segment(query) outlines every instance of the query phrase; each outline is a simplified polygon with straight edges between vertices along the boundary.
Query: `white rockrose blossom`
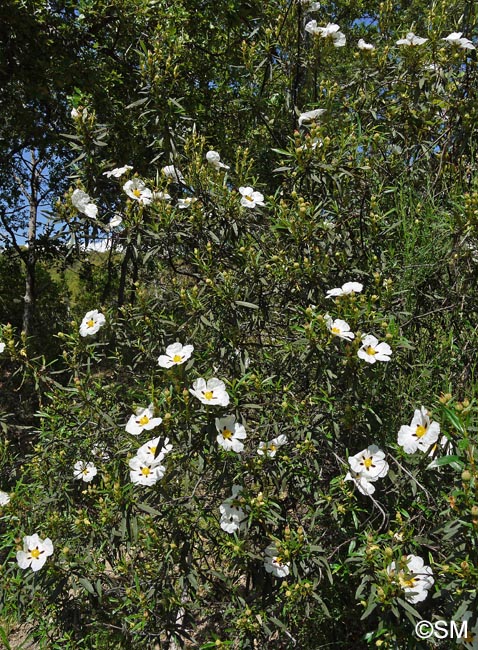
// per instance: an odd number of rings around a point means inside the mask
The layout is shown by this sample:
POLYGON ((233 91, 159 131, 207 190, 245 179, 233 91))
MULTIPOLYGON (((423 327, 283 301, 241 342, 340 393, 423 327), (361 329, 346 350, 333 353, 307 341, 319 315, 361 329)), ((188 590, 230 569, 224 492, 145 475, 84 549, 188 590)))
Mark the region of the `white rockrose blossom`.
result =
POLYGON ((375 49, 375 47, 373 44, 367 43, 364 39, 360 38, 357 44, 357 46, 360 50, 371 51, 375 49))
POLYGON ((160 367, 166 368, 170 368, 174 365, 180 365, 190 358, 194 350, 194 345, 187 345, 183 346, 181 343, 177 342, 167 346, 165 354, 158 357, 158 363, 160 367))
POLYGON ((264 566, 267 572, 277 577, 283 578, 290 574, 290 563, 285 561, 283 557, 280 555, 276 545, 273 543, 268 546, 265 550, 264 566))
POLYGON ((207 162, 217 170, 223 169, 227 170, 231 168, 230 167, 221 162, 220 155, 218 152, 211 150, 206 153, 206 158, 207 162))
POLYGON ((194 381, 192 389, 189 389, 190 393, 197 397, 203 404, 212 405, 227 406, 230 399, 223 381, 216 378, 212 378, 207 381, 203 378, 200 378, 194 381))
POLYGON ((154 191, 152 197, 154 201, 168 201, 172 198, 168 193, 160 191, 154 191))
POLYGON ((5 343, 1 341, 0 342, 0 353, 3 353, 5 349, 5 343))
POLYGON ((96 219, 98 211, 97 207, 92 201, 89 195, 85 192, 79 189, 75 189, 71 197, 71 201, 74 207, 80 212, 93 219, 96 219))
POLYGON ((333 320, 329 314, 324 315, 324 320, 328 329, 333 335, 346 340, 352 340, 355 338, 355 334, 350 330, 350 326, 346 321, 339 319, 333 320))
POLYGON ((97 469, 94 464, 90 462, 88 464, 84 461, 77 461, 74 466, 74 472, 73 472, 75 480, 82 480, 85 482, 91 482, 97 474, 97 469))
POLYGON ((363 284, 356 282, 348 282, 344 284, 343 283, 342 287, 329 290, 327 292, 326 298, 336 297, 340 296, 347 295, 354 293, 360 293, 363 289, 363 284))
POLYGON ((344 34, 338 30, 340 30, 339 24, 329 23, 324 27, 319 27, 316 20, 312 20, 307 23, 305 27, 305 31, 323 38, 329 38, 332 40, 334 47, 343 47, 346 43, 346 38, 344 34))
POLYGON ((359 358, 369 363, 373 364, 377 361, 389 362, 392 354, 392 350, 388 344, 384 342, 379 343, 378 339, 372 335, 365 335, 362 339, 362 344, 357 353, 359 358))
POLYGON ((71 110, 71 118, 74 119, 79 119, 80 115, 80 113, 74 106, 71 110))
POLYGON ((227 416, 227 417, 215 419, 215 424, 218 434, 216 439, 219 445, 227 451, 232 451, 239 453, 243 451, 245 445, 240 441, 245 439, 247 436, 245 429, 243 425, 235 421, 235 416, 227 416))
POLYGON ((464 49, 474 50, 476 49, 473 43, 468 39, 462 36, 462 32, 453 32, 446 37, 442 39, 453 45, 460 47, 464 49))
POLYGON ((145 183, 141 180, 137 178, 132 178, 134 179, 129 180, 123 185, 123 189, 129 198, 135 200, 144 205, 147 205, 151 203, 153 198, 152 191, 146 187, 145 183))
POLYGON ((154 418, 154 405, 151 403, 147 408, 138 408, 135 415, 131 415, 125 427, 127 432, 136 436, 141 434, 145 430, 151 430, 162 423, 162 418, 158 417, 154 418))
POLYGON ((308 123, 314 121, 327 111, 325 109, 317 109, 309 111, 300 114, 298 118, 298 124, 300 128, 304 123, 308 123))
POLYGON ((172 445, 169 441, 169 438, 163 438, 159 436, 148 441, 139 448, 136 454, 139 458, 143 460, 148 464, 154 465, 156 463, 160 463, 172 449, 172 445))
POLYGON ((220 527, 226 532, 230 534, 237 532, 243 532, 247 527, 247 517, 244 511, 239 507, 225 501, 219 508, 221 516, 220 521, 220 527))
POLYGON ((178 199, 177 206, 180 209, 186 209, 190 207, 191 205, 197 201, 197 198, 193 197, 188 197, 184 199, 178 199))
POLYGON ((241 200, 240 202, 243 207, 251 208, 255 208, 257 206, 264 206, 264 197, 262 193, 253 190, 253 188, 248 186, 249 187, 239 187, 239 191, 241 195, 241 200))
POLYGON ((129 165, 125 165, 125 166, 117 168, 107 171, 103 172, 103 176, 104 175, 108 178, 114 177, 115 178, 120 178, 123 174, 132 169, 133 169, 133 167, 129 165))
POLYGON ((419 46, 425 43, 428 39, 417 36, 412 31, 406 34, 406 38, 397 40, 396 43, 398 45, 405 45, 411 47, 419 46))
POLYGON ((398 433, 398 445, 402 447, 406 453, 414 453, 418 450, 422 451, 426 451, 438 440, 440 433, 440 426, 438 422, 431 421, 427 410, 423 405, 421 408, 415 410, 413 418, 410 425, 402 425, 398 433))
POLYGON ((266 443, 262 441, 260 442, 257 450, 257 454, 263 456, 270 458, 275 457, 277 451, 280 447, 285 445, 288 441, 286 434, 282 434, 277 437, 266 443))
POLYGON ((162 172, 167 178, 171 178, 175 182, 180 183, 184 183, 185 180, 180 170, 174 165, 169 165, 162 168, 162 172))
POLYGON ((375 482, 377 479, 382 478, 388 474, 389 466, 385 458, 385 453, 379 449, 377 445, 371 445, 355 455, 348 458, 348 461, 352 471, 356 475, 360 475, 365 478, 370 482, 375 482))
POLYGON ((104 325, 106 321, 105 317, 102 313, 97 310, 92 310, 87 312, 82 321, 79 331, 80 335, 84 337, 96 334, 100 328, 104 325))
POLYGON ((152 463, 148 462, 143 458, 139 456, 135 456, 129 460, 130 474, 131 483, 147 486, 151 486, 153 485, 164 476, 165 471, 165 467, 157 462, 152 463))
POLYGON ((424 560, 420 557, 415 555, 408 555, 404 561, 398 563, 398 568, 396 562, 392 562, 387 568, 387 572, 392 580, 398 582, 404 593, 405 600, 412 604, 424 601, 428 595, 428 592, 432 587, 434 583, 432 568, 424 564, 424 560))
POLYGON ((346 474, 344 481, 353 481, 354 484, 361 494, 369 496, 375 492, 375 487, 372 482, 360 473, 357 473, 352 470, 346 474))
POLYGON ((35 533, 34 535, 23 537, 23 550, 17 551, 16 556, 17 561, 20 568, 23 569, 31 568, 35 572, 41 569, 44 565, 47 558, 53 554, 54 548, 50 538, 46 538, 43 540, 35 533))
POLYGON ((10 501, 10 495, 7 493, 1 490, 0 491, 0 506, 4 506, 8 504, 10 501))
POLYGON ((116 227, 118 227, 122 224, 123 220, 121 216, 117 214, 110 219, 110 220, 108 224, 108 229, 111 230, 116 227))

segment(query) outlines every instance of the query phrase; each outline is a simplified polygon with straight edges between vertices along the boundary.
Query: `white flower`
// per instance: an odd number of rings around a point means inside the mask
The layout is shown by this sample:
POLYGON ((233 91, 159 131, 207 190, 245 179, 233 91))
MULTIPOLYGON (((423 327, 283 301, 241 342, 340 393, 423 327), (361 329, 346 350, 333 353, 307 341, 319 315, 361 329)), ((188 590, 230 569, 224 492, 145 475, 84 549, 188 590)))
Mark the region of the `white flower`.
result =
POLYGON ((153 200, 158 201, 167 201, 171 200, 171 196, 167 193, 160 191, 154 191, 152 196, 153 200))
POLYGON ((89 195, 80 189, 75 189, 71 197, 71 201, 74 207, 80 212, 93 219, 97 218, 98 209, 96 205, 92 203, 89 195))
POLYGON ((243 207, 254 208, 257 206, 264 206, 264 195, 257 191, 254 191, 252 187, 239 187, 239 191, 241 195, 241 204, 243 207))
POLYGON ((111 218, 111 219, 108 224, 108 229, 110 230, 121 225, 123 220, 121 216, 117 214, 111 218))
POLYGON ((46 558, 52 555, 54 550, 52 542, 50 538, 43 540, 36 534, 29 536, 25 536, 23 539, 23 551, 17 551, 16 557, 19 567, 23 569, 31 568, 35 572, 41 569, 44 565, 46 561, 46 558))
POLYGON ((392 562, 387 569, 387 571, 391 578, 397 581, 404 592, 405 596, 405 600, 413 604, 423 601, 427 598, 428 592, 434 584, 433 573, 431 567, 424 565, 424 561, 421 557, 413 555, 408 555, 405 562, 399 563, 399 569, 396 562, 392 562))
POLYGON ((165 471, 165 467, 161 465, 157 462, 151 463, 139 456, 136 456, 129 460, 130 474, 130 478, 133 483, 147 486, 151 486, 153 485, 164 476, 165 471))
POLYGON ((283 558, 279 554, 279 552, 275 544, 270 544, 265 550, 264 566, 267 572, 272 574, 277 577, 283 578, 290 574, 290 562, 284 562, 283 558))
POLYGON ((104 325, 106 321, 105 317, 102 313, 97 310, 94 310, 87 312, 82 321, 79 332, 82 337, 96 334, 100 328, 104 325))
POLYGON ((360 38, 357 45, 359 49, 363 50, 370 51, 375 49, 375 46, 372 44, 367 43, 364 39, 360 38))
POLYGON ((207 381, 202 378, 200 378, 194 381, 192 390, 190 389, 191 394, 197 397, 203 404, 210 405, 214 405, 227 406, 229 403, 229 396, 226 390, 224 382, 216 378, 213 378, 207 381))
POLYGON ((464 49, 468 49, 472 50, 476 49, 472 42, 469 39, 462 37, 462 32, 453 32, 446 37, 442 39, 450 43, 450 44, 458 46, 464 49))
POLYGON ((360 492, 364 495, 369 496, 375 492, 375 486, 364 476, 360 473, 357 473, 352 470, 347 473, 344 480, 347 481, 352 481, 360 492))
POLYGON ((134 179, 129 180, 123 185, 123 189, 128 196, 133 199, 144 205, 149 205, 152 201, 152 191, 148 188, 146 186, 144 182, 137 178, 132 178, 134 179))
POLYGON ((1 341, 0 342, 0 353, 3 353, 5 349, 5 343, 1 341))
POLYGON ((428 452, 427 456, 435 456, 438 451, 442 451, 447 454, 453 454, 454 450, 453 446, 450 440, 443 434, 438 441, 431 447, 429 452, 428 452))
POLYGON ((73 472, 75 480, 82 480, 85 482, 91 482, 97 474, 97 469, 93 463, 87 463, 83 461, 77 461, 74 466, 74 472, 73 472))
POLYGON ((350 331, 350 327, 346 321, 339 319, 332 320, 329 314, 325 314, 324 319, 327 327, 332 334, 340 338, 348 340, 352 340, 355 338, 355 334, 350 331))
POLYGON ((277 437, 266 443, 261 441, 257 450, 257 454, 263 456, 267 456, 268 458, 272 458, 276 455, 278 448, 286 444, 288 440, 286 434, 282 434, 277 437))
POLYGON ((237 453, 243 452, 244 444, 240 441, 247 437, 245 428, 242 424, 235 422, 235 416, 228 416, 223 418, 216 418, 215 422, 216 428, 219 433, 216 439, 219 445, 227 451, 231 450, 237 453))
POLYGON ((323 38, 331 38, 335 47, 343 47, 346 43, 346 38, 343 33, 339 31, 340 28, 337 24, 329 23, 324 27, 319 27, 316 20, 312 20, 307 23, 304 30, 314 35, 317 35, 323 38))
POLYGON ((425 43, 428 39, 417 36, 412 32, 408 32, 406 38, 397 40, 396 43, 398 45, 405 45, 413 47, 415 46, 419 46, 425 43))
POLYGON ((166 454, 170 452, 172 448, 172 444, 169 443, 169 438, 164 438, 158 437, 148 441, 139 448, 136 455, 148 464, 153 465, 158 463, 165 458, 166 454))
POLYGON ((162 168, 162 172, 167 178, 171 178, 174 181, 178 183, 184 183, 184 178, 180 170, 173 165, 169 165, 162 168))
POLYGON ((80 113, 74 106, 71 110, 71 118, 73 119, 77 119, 80 117, 80 113))
POLYGON ((6 505, 10 502, 10 498, 9 494, 5 492, 0 490, 0 506, 4 506, 6 505))
POLYGON ((221 514, 220 523, 221 529, 230 534, 237 532, 243 532, 247 526, 247 517, 243 509, 232 502, 232 499, 228 499, 220 505, 219 509, 221 514))
POLYGON ((392 353, 390 346, 384 342, 379 343, 377 338, 372 335, 367 335, 362 338, 362 345, 357 353, 359 358, 369 363, 373 364, 377 361, 381 361, 388 362, 392 353))
POLYGON ((310 4, 310 7, 307 7, 308 11, 317 11, 320 9, 320 5, 321 6, 319 2, 312 2, 312 0, 300 0, 300 3, 305 6, 310 4))
POLYGON ((160 367, 169 368, 175 365, 180 365, 190 358, 194 349, 194 345, 187 345, 183 346, 181 343, 177 342, 167 346, 165 354, 158 357, 158 363, 160 367))
POLYGON ((104 175, 108 178, 112 177, 119 178, 125 173, 129 170, 133 169, 133 167, 129 165, 125 165, 125 166, 113 169, 113 170, 103 172, 103 176, 104 175))
POLYGON ((357 454, 348 458, 349 464, 353 473, 367 479, 367 481, 374 482, 379 478, 385 477, 388 472, 389 466, 385 458, 385 453, 375 445, 370 445, 370 446, 357 454))
POLYGON ((402 447, 406 453, 414 453, 418 450, 427 451, 431 445, 437 442, 440 432, 440 427, 439 423, 430 420, 429 414, 423 405, 420 409, 415 410, 413 418, 410 425, 402 425, 398 434, 398 445, 402 447))
POLYGON ((126 431, 131 434, 136 436, 141 434, 143 430, 151 430, 162 423, 162 418, 158 417, 154 419, 154 405, 150 404, 147 408, 138 408, 136 411, 136 415, 132 415, 129 419, 126 425, 126 431))
POLYGON ((207 152, 206 157, 207 162, 211 165, 217 170, 223 169, 228 170, 230 167, 221 162, 219 153, 211 150, 207 152))
POLYGON ((327 291, 326 299, 327 298, 340 296, 347 295, 353 293, 360 293, 363 288, 363 284, 356 282, 348 282, 343 284, 341 288, 335 288, 327 291))
POLYGON ((194 197, 188 197, 184 199, 178 199, 177 207, 180 209, 186 209, 190 207, 193 203, 197 201, 198 200, 194 197))
POLYGON ((324 113, 326 112, 326 109, 317 109, 302 113, 299 115, 298 122, 300 128, 304 122, 308 123, 309 122, 314 121, 324 113))

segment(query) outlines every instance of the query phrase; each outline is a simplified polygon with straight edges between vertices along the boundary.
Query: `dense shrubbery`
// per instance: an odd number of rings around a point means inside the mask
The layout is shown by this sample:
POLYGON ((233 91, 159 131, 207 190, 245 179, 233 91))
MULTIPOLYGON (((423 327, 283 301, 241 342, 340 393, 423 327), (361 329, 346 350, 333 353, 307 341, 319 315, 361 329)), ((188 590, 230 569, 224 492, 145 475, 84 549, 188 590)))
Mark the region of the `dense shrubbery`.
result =
POLYGON ((118 143, 93 95, 75 95, 73 144, 78 151, 75 185, 56 206, 56 221, 67 225, 81 265, 66 325, 56 306, 38 307, 62 327, 55 340, 61 351, 53 365, 30 350, 15 327, 2 329, 2 488, 10 494, 0 519, 3 617, 35 623, 34 635, 44 648, 264 648, 375 647, 390 648, 453 647, 451 640, 420 641, 413 627, 420 620, 469 622, 464 647, 476 648, 478 504, 477 500, 475 362, 477 304, 475 299, 478 194, 472 126, 476 116, 476 60, 474 51, 439 40, 455 29, 461 10, 472 25, 469 4, 455 2, 456 21, 444 6, 425 10, 418 1, 405 8, 404 24, 390 3, 368 8, 371 23, 342 2, 336 15, 328 5, 310 15, 305 4, 272 5, 257 15, 258 38, 254 41, 255 7, 240 16, 249 32, 235 52, 231 75, 206 83, 187 58, 192 5, 174 11, 162 36, 175 47, 164 61, 160 39, 137 49, 143 96, 127 116, 143 139, 158 118, 166 81, 172 97, 187 79, 194 91, 189 108, 170 102, 178 123, 159 163, 138 165, 105 179, 119 151, 136 151, 137 141, 118 143), (232 96, 226 110, 238 120, 215 125, 200 99, 216 96, 219 87, 232 96), (338 47, 303 26, 313 17, 322 25, 336 18, 348 41, 338 47), (430 38, 424 45, 395 45, 415 20, 415 31, 430 38), (87 254, 78 244, 102 234, 107 253, 87 254), (16 394, 28 394, 28 412, 22 416, 12 406, 16 394), (297 122, 298 113, 319 107, 327 113, 297 122), (356 50, 360 36, 375 44, 376 50, 356 50), (222 386, 198 386, 199 378, 222 380, 222 386), (218 148, 224 167, 206 153, 218 148), (245 108, 251 108, 251 125, 242 124, 245 108), (191 124, 193 101, 198 102, 196 124, 191 124), (176 341, 195 350, 168 349, 176 341), (24 536, 38 534, 23 550, 24 536), (101 139, 111 147, 101 156, 101 139))

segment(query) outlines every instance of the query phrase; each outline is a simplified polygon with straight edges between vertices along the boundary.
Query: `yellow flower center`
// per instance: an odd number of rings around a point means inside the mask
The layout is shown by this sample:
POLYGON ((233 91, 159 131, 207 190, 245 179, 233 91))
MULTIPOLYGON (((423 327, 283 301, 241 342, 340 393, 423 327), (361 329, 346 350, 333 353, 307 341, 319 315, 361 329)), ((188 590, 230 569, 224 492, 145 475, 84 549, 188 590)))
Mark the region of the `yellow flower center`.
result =
POLYGON ((149 450, 152 455, 155 456, 157 447, 155 446, 151 446, 153 447, 149 447, 149 450))
POLYGON ((91 328, 92 327, 93 327, 95 323, 93 319, 91 319, 87 321, 87 327, 91 328))
POLYGON ((83 474, 86 475, 87 475, 89 471, 88 468, 85 467, 82 471, 83 474))
POLYGON ((40 551, 37 546, 36 548, 30 551, 31 558, 38 559, 40 555, 40 551))
POLYGON ((415 434, 417 438, 421 438, 422 437, 426 434, 427 430, 425 426, 421 425, 417 425, 416 431, 415 434))
POLYGON ((331 330, 332 333, 337 335, 341 333, 341 332, 340 328, 336 327, 332 327, 331 330))
POLYGON ((205 399, 210 400, 213 398, 213 391, 203 391, 203 396, 204 394, 205 399))
POLYGON ((245 197, 244 198, 249 201, 252 202, 254 201, 253 197, 249 195, 245 195, 245 197))
POLYGON ((401 575, 399 577, 399 582, 402 588, 413 588, 415 585, 416 578, 414 577, 408 578, 408 579, 401 575))
POLYGON ((373 347, 369 346, 366 350, 366 353, 369 355, 373 356, 378 353, 377 352, 373 347))
POLYGON ((147 415, 143 415, 139 420, 139 425, 144 426, 148 424, 149 422, 149 418, 147 415))
POLYGON ((134 188, 132 192, 136 198, 140 198, 141 196, 141 192, 140 190, 136 188, 135 190, 134 188))
POLYGON ((151 472, 150 468, 146 466, 141 468, 141 472, 144 476, 148 476, 151 472))
POLYGON ((277 448, 275 444, 271 443, 270 443, 268 447, 268 450, 271 452, 273 452, 277 450, 277 448))
POLYGON ((178 363, 180 363, 182 360, 182 356, 178 354, 175 354, 173 358, 173 362, 178 363))
POLYGON ((227 439, 231 439, 233 434, 232 433, 230 430, 225 427, 224 428, 222 432, 222 436, 227 439))
POLYGON ((369 457, 364 459, 364 465, 366 469, 370 468, 373 464, 373 458, 371 457, 369 457))

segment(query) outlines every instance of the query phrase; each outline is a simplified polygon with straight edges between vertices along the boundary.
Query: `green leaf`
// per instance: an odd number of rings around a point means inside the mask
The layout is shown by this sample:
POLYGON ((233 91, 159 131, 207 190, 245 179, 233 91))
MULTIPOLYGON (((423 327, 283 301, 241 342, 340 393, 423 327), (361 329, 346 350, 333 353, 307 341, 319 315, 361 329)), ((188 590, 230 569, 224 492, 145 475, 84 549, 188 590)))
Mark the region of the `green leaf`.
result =
POLYGON ((235 303, 236 305, 246 307, 252 309, 258 310, 259 308, 259 306, 253 303, 251 303, 244 301, 236 300, 235 303))

